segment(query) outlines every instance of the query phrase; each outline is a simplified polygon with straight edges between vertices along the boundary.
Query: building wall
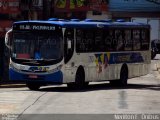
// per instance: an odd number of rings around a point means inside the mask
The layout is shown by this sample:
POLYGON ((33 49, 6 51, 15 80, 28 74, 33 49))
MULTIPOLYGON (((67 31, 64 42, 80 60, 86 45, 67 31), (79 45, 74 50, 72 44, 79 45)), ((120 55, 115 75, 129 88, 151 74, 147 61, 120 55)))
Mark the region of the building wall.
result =
POLYGON ((55 0, 53 8, 54 9, 54 13, 55 17, 62 18, 66 18, 68 19, 73 18, 77 18, 81 19, 90 18, 97 19, 106 18, 106 17, 108 18, 107 14, 108 8, 108 4, 107 0, 55 0))
POLYGON ((160 17, 160 0, 110 0, 109 5, 109 11, 111 12, 112 16, 112 18, 123 18, 140 17, 160 17))
POLYGON ((102 20, 109 19, 110 18, 110 14, 106 11, 102 11, 100 15, 93 15, 93 11, 88 11, 86 14, 86 18, 97 20, 102 20))
POLYGON ((121 11, 126 12, 160 12, 160 0, 110 0, 109 7, 110 11, 114 12, 116 11, 123 12, 121 11))

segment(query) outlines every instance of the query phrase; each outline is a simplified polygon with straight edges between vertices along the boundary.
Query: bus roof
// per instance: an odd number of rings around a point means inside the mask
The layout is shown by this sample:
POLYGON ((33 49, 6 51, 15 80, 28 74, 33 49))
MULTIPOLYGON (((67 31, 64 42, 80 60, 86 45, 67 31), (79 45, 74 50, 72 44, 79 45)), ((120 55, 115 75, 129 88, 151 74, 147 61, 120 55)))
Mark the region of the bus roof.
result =
POLYGON ((45 24, 52 25, 58 25, 62 27, 69 28, 103 28, 114 27, 119 28, 117 27, 123 28, 127 27, 128 29, 128 27, 133 28, 137 27, 140 28, 149 28, 151 27, 147 24, 142 23, 128 22, 121 21, 119 22, 120 21, 113 22, 109 20, 110 21, 104 20, 87 20, 79 21, 78 19, 72 20, 66 20, 60 19, 62 20, 56 20, 40 21, 40 20, 22 21, 14 22, 13 26, 14 25, 21 25, 21 24, 25 25, 26 23, 26 25, 33 24, 31 25, 37 24, 41 25, 45 24))

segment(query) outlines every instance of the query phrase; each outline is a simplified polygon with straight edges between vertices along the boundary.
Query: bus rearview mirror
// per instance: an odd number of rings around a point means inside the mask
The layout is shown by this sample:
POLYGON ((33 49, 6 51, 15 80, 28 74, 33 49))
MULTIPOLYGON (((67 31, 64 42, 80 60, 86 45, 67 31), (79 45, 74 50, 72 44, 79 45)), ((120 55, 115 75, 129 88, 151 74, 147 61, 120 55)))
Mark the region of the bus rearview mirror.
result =
POLYGON ((12 29, 11 29, 6 33, 5 38, 5 45, 9 48, 11 48, 11 44, 12 36, 12 29))

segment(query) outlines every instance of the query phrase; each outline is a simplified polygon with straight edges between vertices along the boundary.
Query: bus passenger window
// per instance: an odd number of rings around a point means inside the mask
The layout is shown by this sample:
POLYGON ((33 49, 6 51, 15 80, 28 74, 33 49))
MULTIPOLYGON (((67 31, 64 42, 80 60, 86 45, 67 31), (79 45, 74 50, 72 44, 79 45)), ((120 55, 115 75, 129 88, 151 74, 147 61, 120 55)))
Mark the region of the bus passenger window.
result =
POLYGON ((82 30, 77 30, 76 35, 76 51, 79 52, 93 52, 94 50, 93 49, 94 45, 93 47, 94 34, 93 31, 89 29, 85 30, 81 29, 82 30))
POLYGON ((114 30, 110 30, 109 33, 110 38, 111 42, 110 40, 111 44, 110 42, 111 45, 109 49, 110 50, 114 51, 115 49, 116 51, 117 40, 116 42, 114 30))
POLYGON ((140 36, 140 30, 133 30, 133 49, 136 50, 140 50, 141 49, 140 36))
POLYGON ((111 48, 112 36, 108 35, 109 36, 105 36, 104 41, 105 39, 105 50, 108 51, 113 50, 111 48))
POLYGON ((93 36, 94 38, 93 31, 91 30, 86 30, 84 31, 83 42, 85 46, 85 51, 88 52, 92 52, 93 50, 93 38, 94 40, 93 36))
POLYGON ((104 39, 103 37, 104 41, 104 51, 113 51, 115 49, 114 42, 115 44, 114 34, 113 30, 105 30, 103 34, 104 34, 104 39))
POLYGON ((95 31, 95 46, 94 51, 99 52, 103 51, 103 47, 104 45, 102 40, 103 36, 103 31, 99 29, 95 31))
POLYGON ((76 32, 76 52, 80 53, 78 52, 84 52, 85 47, 83 41, 83 31, 79 29, 77 29, 76 32))
POLYGON ((127 51, 131 51, 132 49, 132 37, 131 30, 125 30, 124 34, 125 38, 124 37, 125 41, 124 45, 125 44, 124 50, 127 51))
POLYGON ((115 33, 117 43, 116 50, 121 51, 119 50, 124 50, 124 38, 123 31, 121 30, 116 30, 115 33))
POLYGON ((141 33, 141 46, 142 44, 141 49, 144 50, 148 50, 149 48, 149 31, 145 30, 142 30, 141 33))

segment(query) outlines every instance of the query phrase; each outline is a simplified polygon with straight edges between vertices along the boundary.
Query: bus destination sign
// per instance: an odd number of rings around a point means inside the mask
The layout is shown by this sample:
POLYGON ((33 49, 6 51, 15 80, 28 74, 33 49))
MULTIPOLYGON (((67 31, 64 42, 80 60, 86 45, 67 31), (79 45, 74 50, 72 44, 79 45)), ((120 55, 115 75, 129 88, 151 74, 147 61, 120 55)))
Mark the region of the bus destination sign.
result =
POLYGON ((15 25, 13 29, 24 30, 44 30, 48 31, 55 30, 55 26, 43 25, 26 25, 22 24, 24 25, 15 25))

